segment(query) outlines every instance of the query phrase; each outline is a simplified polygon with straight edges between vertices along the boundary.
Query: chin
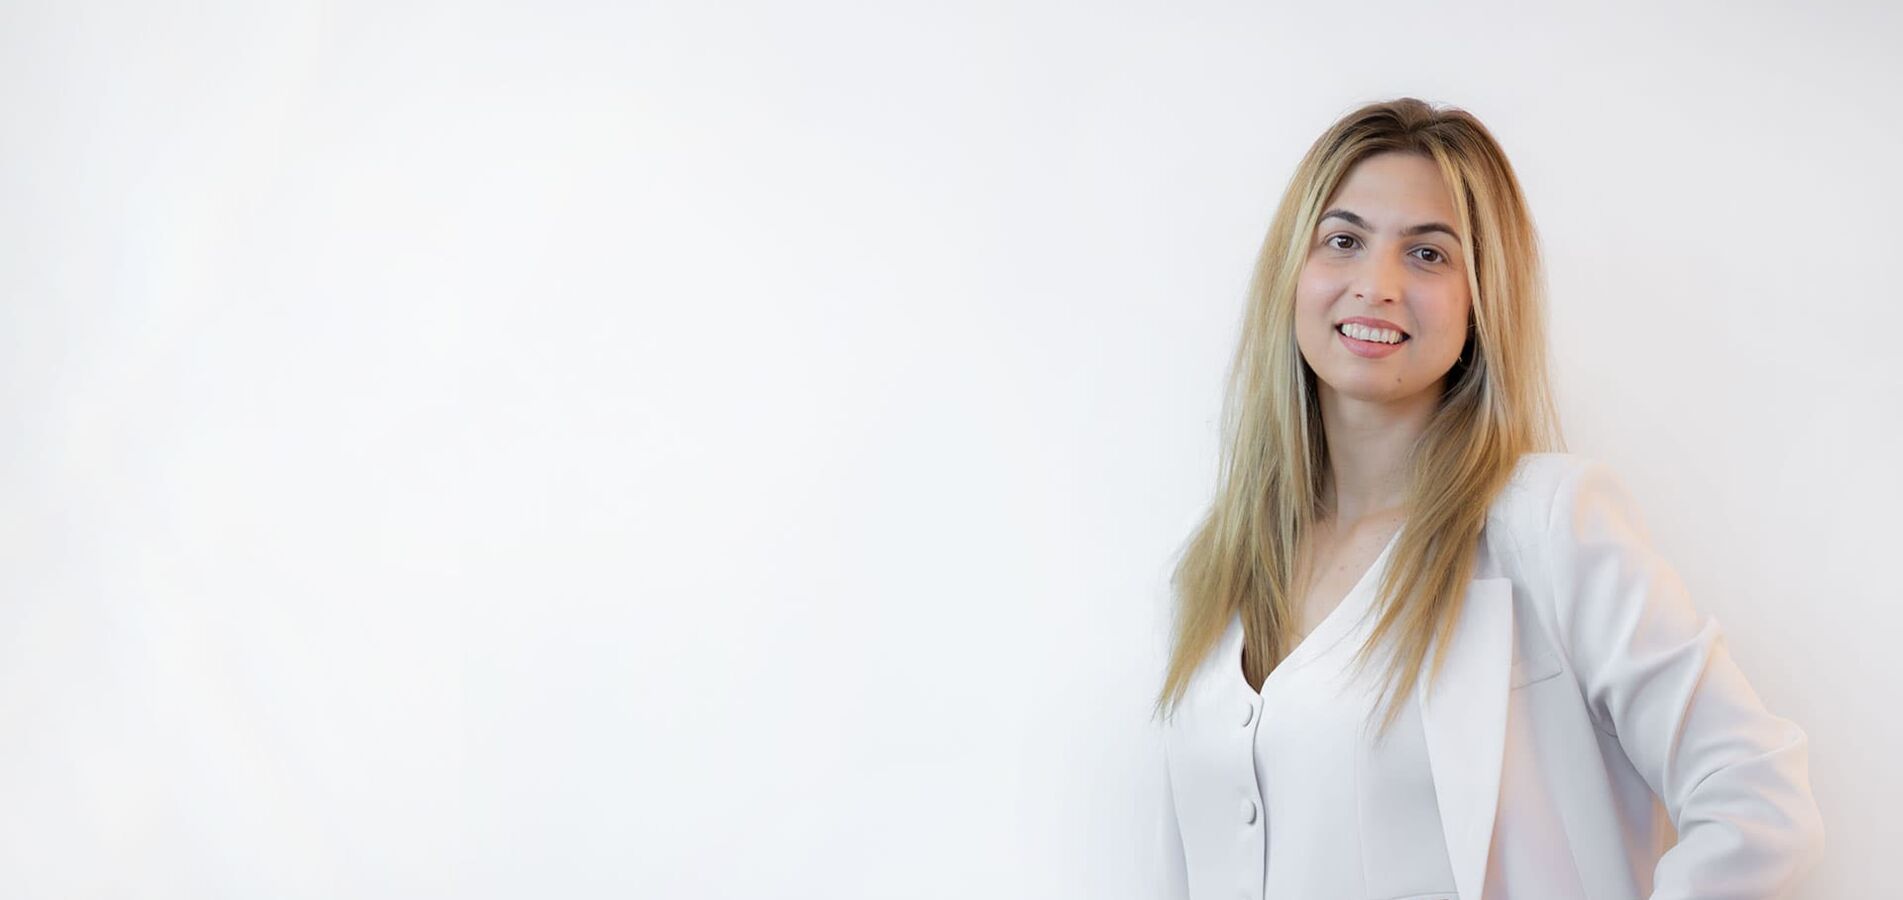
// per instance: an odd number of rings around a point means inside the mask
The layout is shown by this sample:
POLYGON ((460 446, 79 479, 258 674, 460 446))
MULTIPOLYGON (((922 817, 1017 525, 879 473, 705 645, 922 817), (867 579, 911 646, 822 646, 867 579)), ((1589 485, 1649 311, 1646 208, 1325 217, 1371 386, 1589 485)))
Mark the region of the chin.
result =
POLYGON ((1332 380, 1324 377, 1320 380, 1342 398, 1371 403, 1385 403, 1403 399, 1417 393, 1421 389, 1395 383, 1391 380, 1370 379, 1363 377, 1340 380, 1332 380))

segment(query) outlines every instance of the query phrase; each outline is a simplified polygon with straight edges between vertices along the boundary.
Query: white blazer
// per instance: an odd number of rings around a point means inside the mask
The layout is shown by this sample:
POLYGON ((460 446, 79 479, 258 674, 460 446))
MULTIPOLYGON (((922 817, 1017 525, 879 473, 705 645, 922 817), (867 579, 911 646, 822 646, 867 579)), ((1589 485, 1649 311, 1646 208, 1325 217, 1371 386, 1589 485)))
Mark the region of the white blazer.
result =
MULTIPOLYGON (((1448 852, 1460 900, 1561 900, 1769 898, 1783 896, 1823 853, 1825 831, 1809 785, 1806 735, 1797 725, 1768 711, 1729 654, 1717 621, 1694 607, 1674 570, 1651 547, 1637 507, 1616 472, 1594 459, 1570 453, 1527 454, 1491 510, 1439 684, 1416 690, 1448 852)), ((1250 691, 1239 674, 1216 670, 1234 661, 1206 659, 1161 737, 1166 773, 1160 828, 1168 896, 1198 900, 1261 899, 1265 842, 1237 819, 1238 802, 1256 796, 1252 749, 1245 738, 1217 755, 1234 763, 1211 767, 1206 742, 1190 766, 1184 742, 1237 741, 1237 701, 1250 691)))

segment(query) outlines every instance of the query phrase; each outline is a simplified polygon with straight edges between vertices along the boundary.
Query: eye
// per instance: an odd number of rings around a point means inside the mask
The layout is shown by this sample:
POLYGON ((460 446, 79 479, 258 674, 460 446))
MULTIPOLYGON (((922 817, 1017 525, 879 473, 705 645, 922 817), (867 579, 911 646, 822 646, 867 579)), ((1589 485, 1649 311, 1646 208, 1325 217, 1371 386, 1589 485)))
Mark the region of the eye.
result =
POLYGON ((1416 249, 1419 251, 1425 251, 1433 257, 1424 260, 1425 262, 1436 263, 1446 262, 1446 256, 1436 248, 1424 246, 1416 249))
POLYGON ((1337 233, 1324 239, 1324 243, 1328 246, 1335 249, 1349 249, 1348 247, 1340 246, 1334 242, 1338 239, 1344 239, 1351 242, 1357 241, 1353 236, 1343 233, 1337 233))

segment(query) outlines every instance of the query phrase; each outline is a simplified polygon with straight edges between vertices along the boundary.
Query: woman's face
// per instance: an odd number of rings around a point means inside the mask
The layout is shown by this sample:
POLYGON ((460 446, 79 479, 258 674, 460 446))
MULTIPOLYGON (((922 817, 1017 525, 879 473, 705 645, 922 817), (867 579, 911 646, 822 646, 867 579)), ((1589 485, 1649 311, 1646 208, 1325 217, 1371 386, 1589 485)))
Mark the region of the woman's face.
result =
POLYGON ((1295 291, 1296 338, 1303 357, 1323 383, 1319 389, 1370 402, 1394 402, 1433 388, 1437 399, 1441 379, 1458 359, 1468 333, 1470 294, 1458 237, 1456 211, 1438 168, 1430 158, 1412 154, 1386 152, 1367 157, 1353 166, 1323 210, 1295 291), (1357 330, 1356 323, 1370 326, 1373 332, 1357 330), (1340 332, 1346 322, 1353 335, 1340 332))

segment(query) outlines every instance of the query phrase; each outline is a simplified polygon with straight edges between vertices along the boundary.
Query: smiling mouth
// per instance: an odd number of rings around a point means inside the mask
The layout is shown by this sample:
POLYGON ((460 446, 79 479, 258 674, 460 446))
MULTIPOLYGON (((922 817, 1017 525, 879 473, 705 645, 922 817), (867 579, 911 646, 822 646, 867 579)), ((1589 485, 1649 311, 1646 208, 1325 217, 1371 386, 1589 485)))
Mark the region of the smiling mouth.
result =
POLYGON ((1362 326, 1352 323, 1338 323, 1333 329, 1338 333, 1349 338, 1375 344, 1397 345, 1410 339, 1411 335, 1396 329, 1379 329, 1362 326), (1382 339, 1388 334, 1398 335, 1397 339, 1390 340, 1382 339), (1350 333, 1347 329, 1351 326, 1355 327, 1356 333, 1350 333))

